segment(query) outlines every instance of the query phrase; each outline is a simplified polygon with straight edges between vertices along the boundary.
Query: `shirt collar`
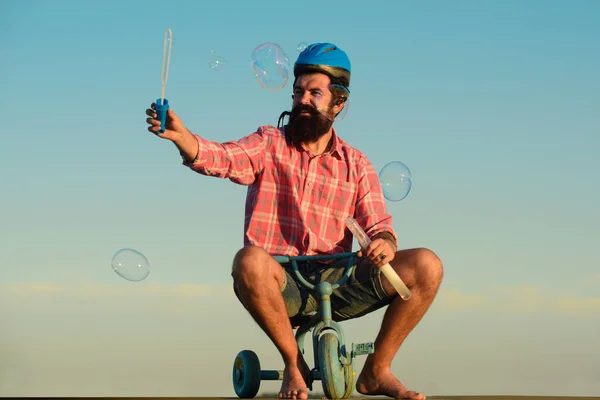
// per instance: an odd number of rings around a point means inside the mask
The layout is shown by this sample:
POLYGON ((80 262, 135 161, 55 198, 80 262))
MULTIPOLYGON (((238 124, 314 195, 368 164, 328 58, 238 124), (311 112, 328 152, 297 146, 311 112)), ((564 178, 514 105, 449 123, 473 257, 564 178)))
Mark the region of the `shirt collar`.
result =
POLYGON ((339 157, 337 158, 343 161, 344 157, 342 147, 343 145, 334 128, 332 128, 332 144, 331 148, 329 152, 331 155, 339 157))

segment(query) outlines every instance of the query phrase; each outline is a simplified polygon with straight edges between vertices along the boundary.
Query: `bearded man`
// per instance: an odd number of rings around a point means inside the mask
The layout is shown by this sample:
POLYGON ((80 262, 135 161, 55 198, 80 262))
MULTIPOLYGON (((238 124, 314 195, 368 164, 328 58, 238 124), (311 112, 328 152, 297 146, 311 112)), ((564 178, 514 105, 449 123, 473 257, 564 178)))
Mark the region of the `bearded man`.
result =
MULTIPOLYGON (((354 217, 372 241, 368 248, 361 250, 348 280, 331 294, 332 317, 336 322, 357 318, 384 307, 386 311, 375 344, 375 353, 369 354, 356 383, 356 390, 363 395, 384 395, 394 398, 425 399, 424 395, 407 389, 391 372, 392 361, 404 340, 422 318, 433 301, 442 280, 443 270, 441 261, 431 250, 420 248, 398 250, 397 236, 392 225, 392 216, 388 214, 378 174, 366 156, 340 138, 333 126, 336 117, 345 107, 350 84, 351 64, 345 52, 332 43, 316 43, 307 47, 299 56, 294 66, 293 103, 291 111, 282 113, 277 127, 267 125, 238 140, 221 143, 210 141, 190 132, 170 107, 163 133, 153 104, 146 110, 148 130, 161 138, 172 141, 180 152, 185 166, 202 175, 223 178, 248 187, 245 209, 243 246, 234 257, 232 272, 234 290, 240 302, 268 336, 281 354, 285 366, 279 398, 307 399, 310 370, 296 342, 294 330, 305 316, 317 311, 318 305, 312 294, 305 290, 288 265, 277 262, 272 256, 334 254, 352 251, 352 234, 345 225, 346 217, 354 217), (379 269, 388 262, 413 293, 410 301, 403 301, 379 269), (288 124, 279 127, 285 116, 289 117, 288 124)), ((300 270, 315 279, 332 283, 339 279, 348 260, 330 263, 317 261, 303 263, 300 270)))

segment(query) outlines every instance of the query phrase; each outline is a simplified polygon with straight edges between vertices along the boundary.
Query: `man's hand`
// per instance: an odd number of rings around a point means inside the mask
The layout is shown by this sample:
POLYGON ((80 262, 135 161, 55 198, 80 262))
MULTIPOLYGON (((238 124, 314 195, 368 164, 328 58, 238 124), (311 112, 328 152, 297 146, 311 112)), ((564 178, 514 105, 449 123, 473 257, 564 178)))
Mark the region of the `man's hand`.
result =
POLYGON ((161 121, 157 119, 157 114, 155 110, 156 103, 152 103, 149 109, 146 110, 146 115, 150 116, 145 121, 150 125, 147 130, 162 138, 170 140, 174 142, 180 141, 181 139, 188 131, 185 127, 180 119, 170 107, 167 111, 167 115, 164 133, 157 132, 161 129, 161 121))
POLYGON ((166 125, 163 133, 158 132, 161 128, 161 122, 157 118, 157 114, 155 110, 156 103, 152 103, 150 108, 146 110, 146 114, 148 117, 145 121, 150 125, 147 130, 161 138, 170 140, 176 145, 185 159, 191 162, 197 157, 198 151, 198 143, 192 133, 186 128, 181 120, 170 107, 167 111, 166 125))
POLYGON ((361 249, 358 253, 358 257, 363 257, 370 261, 373 265, 380 268, 387 263, 391 262, 395 258, 396 248, 395 243, 388 239, 378 238, 374 238, 366 249, 364 250, 361 249))

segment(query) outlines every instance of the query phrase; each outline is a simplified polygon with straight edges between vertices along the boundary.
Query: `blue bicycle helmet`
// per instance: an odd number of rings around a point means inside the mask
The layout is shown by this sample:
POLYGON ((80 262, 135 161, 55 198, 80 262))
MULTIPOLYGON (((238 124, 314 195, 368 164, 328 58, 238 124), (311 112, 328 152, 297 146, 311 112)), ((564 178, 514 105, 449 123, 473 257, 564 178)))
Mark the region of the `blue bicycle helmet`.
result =
POLYGON ((296 79, 304 73, 317 72, 325 73, 331 78, 334 83, 338 83, 347 88, 349 88, 351 72, 351 64, 349 59, 344 51, 334 44, 328 43, 316 43, 310 45, 300 53, 294 67, 294 75, 296 79))

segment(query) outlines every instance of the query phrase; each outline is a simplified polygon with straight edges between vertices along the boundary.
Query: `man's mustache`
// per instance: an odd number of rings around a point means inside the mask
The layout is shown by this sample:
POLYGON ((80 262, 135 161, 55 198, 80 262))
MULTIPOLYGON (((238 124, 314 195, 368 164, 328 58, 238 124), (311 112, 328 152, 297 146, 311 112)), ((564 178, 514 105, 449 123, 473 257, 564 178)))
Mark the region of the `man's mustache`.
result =
POLYGON ((306 112, 313 116, 317 116, 319 114, 317 110, 315 108, 308 105, 299 105, 295 107, 294 107, 291 112, 292 116, 296 116, 302 113, 306 112))

